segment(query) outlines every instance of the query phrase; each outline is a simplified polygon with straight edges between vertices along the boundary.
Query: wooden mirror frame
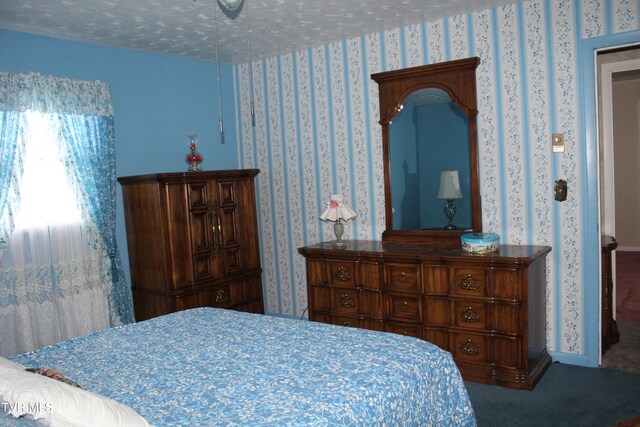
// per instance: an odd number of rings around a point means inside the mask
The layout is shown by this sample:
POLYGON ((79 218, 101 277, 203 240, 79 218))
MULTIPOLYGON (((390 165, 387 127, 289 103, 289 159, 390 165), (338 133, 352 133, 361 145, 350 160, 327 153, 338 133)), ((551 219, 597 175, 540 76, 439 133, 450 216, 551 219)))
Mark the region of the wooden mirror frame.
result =
POLYGON ((460 236, 465 233, 482 231, 478 166, 477 131, 477 118, 476 69, 480 62, 478 57, 470 58, 373 74, 370 77, 379 84, 380 122, 382 133, 385 192, 385 207, 386 229, 381 237, 383 241, 417 242, 446 245, 460 245, 460 236), (393 230, 393 223, 390 160, 390 125, 393 118, 402 108, 404 100, 413 92, 428 88, 438 88, 448 93, 453 103, 468 116, 469 132, 470 174, 472 230, 393 230))

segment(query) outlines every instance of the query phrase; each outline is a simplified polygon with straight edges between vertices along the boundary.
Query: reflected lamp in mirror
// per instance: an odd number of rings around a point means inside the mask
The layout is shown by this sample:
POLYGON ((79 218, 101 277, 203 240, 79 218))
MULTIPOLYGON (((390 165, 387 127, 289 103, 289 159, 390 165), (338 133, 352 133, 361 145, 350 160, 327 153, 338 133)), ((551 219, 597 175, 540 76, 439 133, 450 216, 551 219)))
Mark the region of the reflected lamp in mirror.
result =
POLYGON ((440 185, 437 197, 439 199, 445 199, 447 202, 444 208, 444 212, 448 220, 448 224, 443 228, 446 230, 454 230, 458 228, 452 223, 457 210, 454 203, 454 199, 460 199, 463 197, 460 189, 459 175, 457 170, 441 171, 440 185))
POLYGON ((344 202, 344 198, 342 194, 331 195, 331 196, 324 211, 320 216, 320 220, 334 222, 334 232, 336 237, 335 246, 344 246, 345 244, 342 240, 342 236, 344 232, 344 226, 343 222, 345 222, 356 217, 357 213, 344 202))

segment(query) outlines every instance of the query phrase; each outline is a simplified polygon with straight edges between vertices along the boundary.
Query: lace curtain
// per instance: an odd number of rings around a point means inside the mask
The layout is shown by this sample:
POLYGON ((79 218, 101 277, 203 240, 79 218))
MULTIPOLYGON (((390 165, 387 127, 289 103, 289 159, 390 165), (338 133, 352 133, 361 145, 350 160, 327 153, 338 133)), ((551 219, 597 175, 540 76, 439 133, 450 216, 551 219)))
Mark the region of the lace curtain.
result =
POLYGON ((107 85, 99 82, 88 82, 29 74, 0 73, 0 354, 8 355, 26 351, 98 329, 133 322, 133 315, 130 291, 125 281, 121 261, 115 239, 115 153, 113 133, 113 110, 107 85), (80 218, 76 223, 52 224, 42 227, 16 227, 15 214, 20 210, 28 133, 28 115, 33 111, 45 114, 57 145, 60 159, 65 168, 67 181, 74 191, 80 218))

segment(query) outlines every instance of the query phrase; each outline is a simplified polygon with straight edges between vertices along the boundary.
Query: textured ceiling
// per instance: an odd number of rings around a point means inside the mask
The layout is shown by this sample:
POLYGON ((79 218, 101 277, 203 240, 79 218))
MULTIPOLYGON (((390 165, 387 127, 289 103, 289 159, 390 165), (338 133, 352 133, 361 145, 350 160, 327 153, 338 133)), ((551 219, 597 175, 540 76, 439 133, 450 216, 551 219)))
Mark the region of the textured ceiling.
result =
POLYGON ((234 64, 247 62, 250 53, 253 60, 317 46, 327 43, 442 18, 518 2, 518 0, 252 0, 246 0, 238 17, 232 20, 223 14, 214 0, 0 0, 0 28, 74 41, 180 56, 216 62, 216 21, 218 25, 218 58, 221 63, 234 64))

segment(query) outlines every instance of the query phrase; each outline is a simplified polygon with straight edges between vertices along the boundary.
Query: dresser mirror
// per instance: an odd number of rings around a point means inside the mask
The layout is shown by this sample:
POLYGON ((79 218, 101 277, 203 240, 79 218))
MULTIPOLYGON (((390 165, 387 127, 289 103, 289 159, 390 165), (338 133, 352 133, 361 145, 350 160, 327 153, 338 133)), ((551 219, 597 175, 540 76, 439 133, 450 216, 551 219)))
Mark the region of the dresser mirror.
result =
POLYGON ((481 219, 477 151, 477 109, 475 72, 480 58, 470 58, 374 74, 370 77, 379 84, 380 116, 382 135, 384 164, 386 229, 382 237, 383 241, 405 241, 452 245, 459 245, 461 234, 481 231, 481 219))

